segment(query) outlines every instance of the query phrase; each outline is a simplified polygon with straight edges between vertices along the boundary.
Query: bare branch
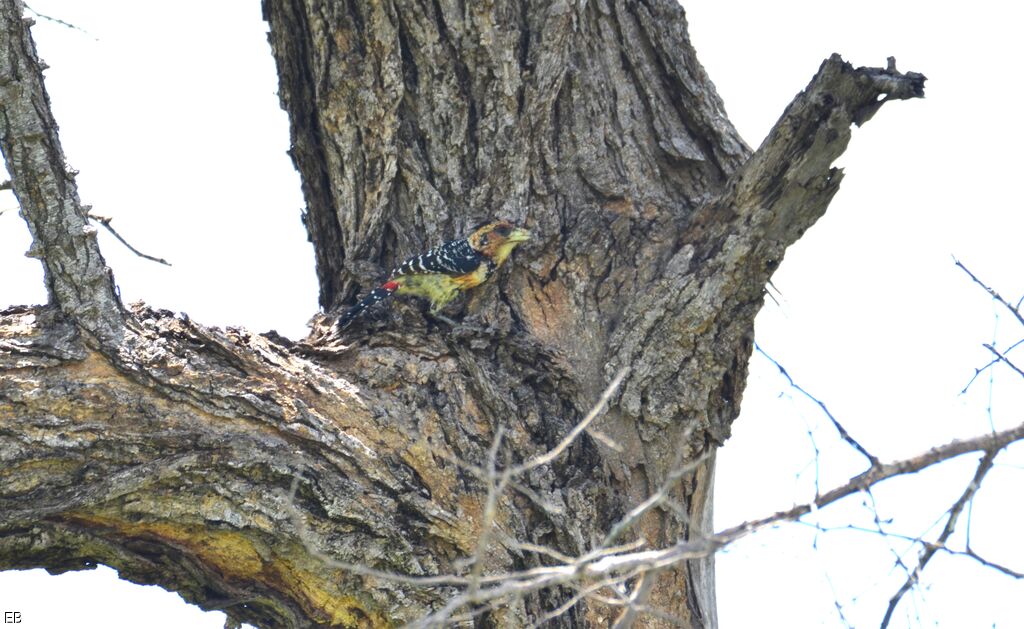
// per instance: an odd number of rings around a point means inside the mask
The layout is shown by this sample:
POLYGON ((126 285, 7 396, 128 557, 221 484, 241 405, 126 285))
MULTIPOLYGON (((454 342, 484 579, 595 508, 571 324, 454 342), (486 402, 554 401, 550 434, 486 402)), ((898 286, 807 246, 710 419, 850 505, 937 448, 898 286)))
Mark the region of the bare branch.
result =
POLYGON ((590 411, 569 433, 559 444, 546 453, 531 459, 521 465, 511 468, 508 472, 512 475, 518 475, 540 466, 551 462, 567 449, 578 436, 585 431, 591 422, 598 417, 605 408, 608 402, 630 370, 628 366, 620 369, 601 395, 599 400, 590 411))
POLYGON ((996 356, 998 360, 1003 362, 1024 378, 1024 370, 1018 367, 990 344, 983 344, 983 346, 996 356))
POLYGON ((0 145, 11 177, 13 189, 34 240, 29 255, 41 258, 50 303, 55 305, 96 336, 109 342, 117 342, 123 334, 123 311, 110 270, 106 267, 96 240, 95 229, 88 224, 86 213, 79 199, 73 172, 68 171, 43 81, 42 68, 18 0, 0 0, 0 39, 6 43, 0 50, 0 116, 6 123, 0 127, 0 145))
MULTIPOLYGON (((965 394, 973 383, 983 372, 1000 362, 1001 359, 997 357, 981 368, 976 368, 974 374, 969 381, 961 391, 960 394, 965 394)), ((1007 354, 1014 349, 1024 343, 1024 339, 1021 339, 1009 346, 1003 353, 1007 354)))
POLYGON ((640 614, 642 609, 648 599, 658 577, 658 571, 654 570, 650 570, 641 574, 626 604, 627 606, 620 617, 614 622, 613 629, 629 629, 640 614))
MULTIPOLYGON (((949 516, 943 530, 935 543, 944 545, 955 530, 956 523, 966 504, 972 499, 985 476, 992 468, 997 451, 988 450, 980 461, 974 476, 963 493, 949 510, 949 516)), ((905 593, 918 583, 921 574, 926 566, 937 550, 936 546, 929 546, 924 548, 920 554, 918 564, 900 588, 891 598, 881 624, 881 629, 886 629, 891 621, 892 615, 905 593)))
MULTIPOLYGON (((794 521, 807 514, 892 477, 919 472, 923 469, 969 452, 982 451, 986 454, 970 487, 952 509, 946 530, 936 543, 921 542, 928 549, 943 549, 960 513, 977 488, 998 452, 1007 445, 1024 438, 1024 423, 1008 430, 950 442, 911 458, 874 466, 869 470, 807 503, 726 529, 708 538, 683 540, 667 548, 651 550, 636 550, 643 540, 616 547, 601 546, 575 559, 528 544, 518 544, 521 548, 544 554, 562 562, 558 565, 543 566, 512 573, 487 575, 473 574, 468 577, 453 575, 419 576, 396 574, 333 560, 312 548, 297 510, 292 506, 293 521, 300 538, 312 554, 332 567, 355 573, 420 587, 451 586, 465 589, 435 612, 410 625, 414 627, 441 626, 454 620, 458 611, 468 606, 494 607, 502 602, 545 588, 598 581, 602 584, 596 588, 585 587, 574 596, 569 605, 610 584, 620 583, 637 576, 641 577, 620 620, 632 621, 638 613, 657 613, 644 605, 645 587, 655 572, 685 561, 704 557, 760 529, 785 521, 794 521)), ((488 471, 496 481, 489 490, 489 502, 495 503, 502 487, 501 478, 517 468, 508 468, 499 474, 496 470, 496 459, 501 437, 500 431, 489 452, 488 471)), ((478 541, 473 564, 475 569, 486 546, 478 541)), ((482 533, 486 533, 494 518, 493 503, 485 512, 492 511, 490 521, 485 515, 482 533)), ((296 477, 292 487, 292 501, 299 481, 296 477)), ((923 560, 915 574, 927 562, 923 560)))
POLYGON ((541 555, 545 555, 561 563, 571 563, 574 559, 556 550, 549 547, 527 542, 516 542, 515 547, 520 550, 531 552, 541 555))
POLYGON ((496 473, 498 453, 504 436, 504 429, 503 425, 498 425, 495 434, 492 445, 488 453, 486 483, 487 481, 487 495, 484 506, 480 531, 477 537, 476 549, 471 559, 472 565, 469 581, 469 597, 474 598, 478 592, 486 554, 497 513, 497 504, 509 481, 510 475, 507 471, 500 475, 496 473))
POLYGON ((977 278, 967 267, 954 257, 955 265, 961 269, 977 284, 992 296, 992 298, 999 302, 1013 314, 1022 325, 1024 325, 1024 315, 1020 312, 1019 308, 1012 305, 1001 296, 1000 294, 977 278))
POLYGON ((963 440, 955 440, 911 458, 875 466, 845 483, 827 492, 812 502, 799 505, 757 520, 752 520, 725 530, 715 535, 713 540, 721 546, 745 536, 750 532, 778 522, 795 520, 809 513, 814 509, 820 508, 893 477, 915 473, 938 463, 972 452, 980 451, 995 452, 1014 442, 1024 439, 1024 423, 1000 432, 990 433, 963 440))
POLYGON ((1024 572, 1020 572, 1007 567, 1001 564, 987 560, 979 555, 974 551, 970 549, 963 551, 956 551, 940 545, 939 549, 953 555, 962 555, 973 559, 982 565, 1019 580, 1024 580, 1024 572))
POLYGON ((25 9, 37 17, 80 32, 92 38, 96 41, 100 40, 93 36, 86 30, 64 20, 40 13, 26 3, 25 5, 25 9))
POLYGON ((90 213, 88 217, 104 226, 111 234, 133 253, 142 258, 162 264, 171 267, 171 263, 162 258, 159 258, 142 253, 125 240, 111 225, 112 217, 106 217, 90 213))
POLYGON ((844 530, 882 536, 886 538, 894 538, 918 544, 925 548, 932 548, 952 556, 966 557, 976 561, 983 566, 990 568, 1016 579, 1024 579, 1024 573, 1017 571, 998 563, 990 561, 980 556, 969 548, 962 550, 951 548, 943 543, 933 542, 916 537, 891 531, 882 531, 849 524, 828 527, 813 523, 798 521, 798 523, 806 525, 823 532, 827 532, 844 530))
MULTIPOLYGON (((679 480, 702 465, 711 453, 707 452, 696 459, 684 465, 677 461, 672 470, 656 491, 650 496, 623 516, 611 529, 602 542, 602 546, 607 546, 613 543, 646 513, 654 508, 665 504, 669 497, 669 493, 679 480)), ((698 534, 698 531, 694 530, 690 534, 698 534)))
POLYGON ((858 441, 854 439, 838 420, 832 414, 823 401, 811 394, 796 383, 785 368, 771 356, 766 353, 756 342, 754 349, 771 362, 779 371, 782 376, 785 377, 791 387, 819 406, 839 433, 840 437, 865 457, 873 467, 879 463, 878 459, 867 451, 858 441))

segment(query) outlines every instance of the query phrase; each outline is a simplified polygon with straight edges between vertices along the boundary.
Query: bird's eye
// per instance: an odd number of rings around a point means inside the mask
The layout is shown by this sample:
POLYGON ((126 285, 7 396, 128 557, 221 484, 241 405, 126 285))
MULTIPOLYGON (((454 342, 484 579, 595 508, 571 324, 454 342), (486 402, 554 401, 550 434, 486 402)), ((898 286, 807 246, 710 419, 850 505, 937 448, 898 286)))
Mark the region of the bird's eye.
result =
POLYGON ((488 239, 487 235, 481 235, 479 239, 479 245, 482 246, 486 246, 488 242, 488 239))
POLYGON ((502 237, 506 237, 510 234, 511 230, 511 226, 506 224, 502 224, 495 228, 495 232, 502 237))

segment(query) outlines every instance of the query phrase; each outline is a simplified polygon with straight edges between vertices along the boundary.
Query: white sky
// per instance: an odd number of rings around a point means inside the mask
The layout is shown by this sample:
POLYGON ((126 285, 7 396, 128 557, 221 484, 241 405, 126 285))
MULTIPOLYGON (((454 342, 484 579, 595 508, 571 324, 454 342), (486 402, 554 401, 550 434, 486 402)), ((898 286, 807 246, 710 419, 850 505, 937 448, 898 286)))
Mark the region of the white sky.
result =
MULTIPOLYGON (((912 455, 933 444, 1019 423, 1023 386, 1014 373, 998 368, 958 396, 975 368, 990 358, 980 344, 997 338, 1003 348, 1024 333, 951 263, 953 254, 1012 301, 1024 294, 1021 266, 1022 208, 1017 191, 1022 147, 1019 11, 1012 3, 852 2, 693 0, 687 4, 693 42, 741 134, 755 146, 827 55, 836 50, 856 65, 881 65, 893 54, 900 69, 927 74, 926 100, 887 104, 855 137, 841 163, 847 176, 828 213, 790 252, 773 280, 783 295, 757 318, 757 341, 827 406, 855 437, 883 460, 912 455)), ((288 156, 287 122, 276 97, 276 77, 257 2, 142 3, 125 1, 33 0, 32 8, 76 24, 88 35, 41 20, 35 32, 68 161, 78 171, 81 196, 137 247, 175 263, 171 269, 140 260, 101 231, 102 248, 126 299, 181 311, 206 324, 237 325, 299 337, 317 306, 311 249, 299 220, 302 197, 288 156)), ((739 543, 718 558, 719 614, 722 628, 842 626, 835 601, 854 627, 877 625, 888 599, 906 576, 894 566, 894 551, 913 561, 905 543, 852 532, 815 533, 810 526, 789 525, 739 543)), ((720 529, 812 498, 816 474, 823 490, 863 470, 861 460, 840 445, 821 412, 787 388, 768 360, 755 356, 740 418, 719 458, 715 521, 720 529)), ((221 627, 224 616, 184 605, 176 595, 117 581, 109 569, 52 577, 39 571, 0 573, 0 608, 22 611, 24 627, 137 627, 144 613, 148 627, 221 627)), ((1019 627, 1024 616, 1024 585, 963 560, 939 555, 923 575, 924 591, 905 600, 892 626, 1019 627)), ((977 498, 971 522, 972 548, 992 559, 1024 571, 1024 543, 1019 533, 1024 454, 1019 446, 1002 455, 977 498)), ((913 537, 927 532, 969 481, 976 457, 964 458, 915 478, 890 482, 875 492, 880 515, 896 531, 913 537)), ((0 306, 44 300, 39 264, 23 257, 29 234, 14 210, 0 214, 0 306)), ((875 526, 861 496, 820 515, 821 523, 875 526)), ((16 207, 9 193, 1 194, 0 211, 16 207)))

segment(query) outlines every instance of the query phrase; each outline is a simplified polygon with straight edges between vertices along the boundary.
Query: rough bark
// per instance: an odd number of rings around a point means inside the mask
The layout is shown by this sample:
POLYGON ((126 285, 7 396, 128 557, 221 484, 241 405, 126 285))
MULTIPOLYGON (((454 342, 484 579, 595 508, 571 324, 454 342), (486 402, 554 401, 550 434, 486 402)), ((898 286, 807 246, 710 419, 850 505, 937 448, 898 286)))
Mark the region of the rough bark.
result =
POLYGON ((121 307, 110 270, 106 266, 98 247, 95 228, 88 224, 87 214, 79 199, 73 173, 67 166, 58 136, 58 128, 50 110, 49 99, 43 86, 42 68, 27 28, 23 28, 20 3, 4 2, 1 15, 3 38, 0 59, 0 146, 12 176, 12 185, 33 238, 33 246, 27 255, 41 259, 44 270, 44 280, 50 302, 57 304, 85 329, 111 343, 116 342, 121 325, 121 307))
MULTIPOLYGON (((0 316, 0 566, 70 570, 105 563, 129 579, 171 587, 193 602, 260 626, 373 625, 411 621, 436 609, 455 593, 455 586, 426 588, 338 567, 350 563, 408 575, 465 574, 487 520, 485 484, 464 464, 485 465, 500 427, 503 438, 492 460, 500 466, 526 461, 550 449, 571 430, 622 366, 631 370, 596 429, 619 447, 583 435, 565 454, 517 479, 521 488, 501 493, 481 565, 484 575, 520 570, 551 561, 525 542, 577 557, 593 549, 621 516, 659 487, 680 464, 695 463, 671 492, 677 508, 650 511, 625 535, 659 549, 710 530, 714 456, 738 411, 762 288, 790 245, 823 213, 842 176, 831 164, 848 144, 851 124, 863 124, 885 100, 920 96, 924 77, 827 60, 755 154, 738 137, 689 43, 682 9, 671 2, 381 2, 265 0, 264 7, 308 207, 304 219, 315 248, 322 306, 333 311, 375 281, 395 262, 495 215, 527 226, 537 235, 493 281, 449 308, 455 327, 425 317, 417 304, 398 304, 391 315, 326 346, 316 333, 304 345, 234 329, 218 330, 141 306, 122 314, 98 250, 89 249, 88 266, 67 267, 79 249, 62 246, 62 231, 32 228, 48 269, 68 269, 72 286, 102 286, 88 294, 51 288, 48 307, 10 309, 0 316), (294 502, 287 491, 300 478, 294 502)), ((29 94, 49 136, 49 172, 65 172, 38 69, 17 0, 2 0, 5 43, 0 78, 3 149, 23 212, 32 226, 48 215, 74 235, 80 215, 54 209, 78 206, 73 186, 57 186, 51 196, 32 194, 46 163, 16 158, 35 127, 13 113, 17 95, 29 94)), ((715 627, 713 563, 709 556, 664 568, 641 579, 635 593, 693 626, 715 627)), ((571 598, 573 590, 551 588, 481 615, 478 622, 500 626, 527 626, 571 598)), ((622 611, 588 599, 570 608, 555 624, 605 626, 622 611)), ((658 616, 638 615, 637 622, 656 627, 658 616)))

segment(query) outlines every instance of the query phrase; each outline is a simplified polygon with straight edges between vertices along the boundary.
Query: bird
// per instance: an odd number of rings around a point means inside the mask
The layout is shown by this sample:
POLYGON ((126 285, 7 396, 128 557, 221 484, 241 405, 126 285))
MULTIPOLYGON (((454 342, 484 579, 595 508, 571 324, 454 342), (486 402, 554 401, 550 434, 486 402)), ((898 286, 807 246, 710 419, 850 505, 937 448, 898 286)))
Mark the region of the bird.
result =
POLYGON ((530 239, 531 233, 505 220, 496 220, 477 225, 469 236, 445 242, 424 253, 408 258, 391 272, 387 281, 370 291, 366 296, 340 316, 335 325, 336 331, 344 330, 368 308, 397 294, 424 297, 430 301, 432 315, 438 315, 441 309, 458 295, 487 281, 506 261, 516 246, 530 239))

